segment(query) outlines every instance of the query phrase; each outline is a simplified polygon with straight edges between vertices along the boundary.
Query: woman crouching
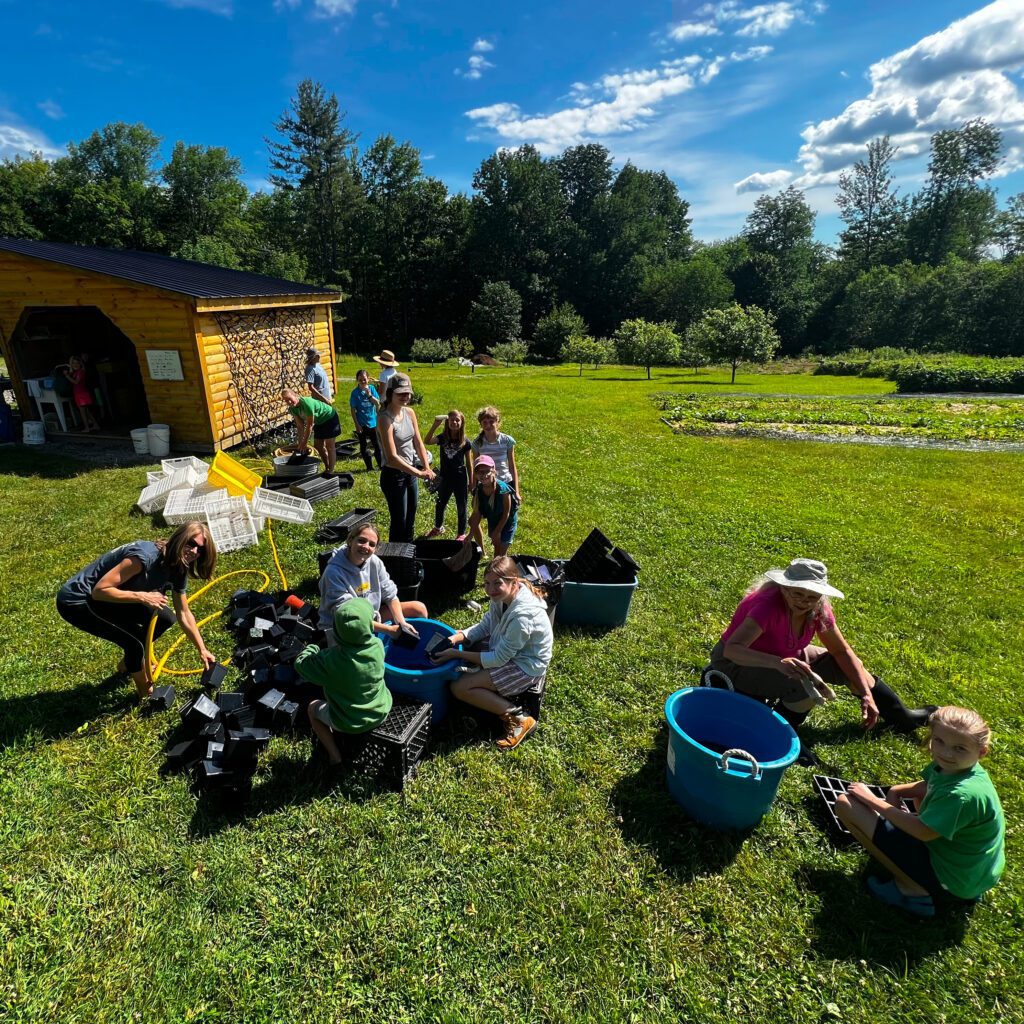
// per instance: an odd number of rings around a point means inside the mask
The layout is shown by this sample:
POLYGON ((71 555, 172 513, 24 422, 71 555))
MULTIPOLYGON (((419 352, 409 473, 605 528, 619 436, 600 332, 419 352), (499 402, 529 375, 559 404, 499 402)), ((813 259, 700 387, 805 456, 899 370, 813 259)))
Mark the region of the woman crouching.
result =
POLYGON ((479 669, 465 674, 451 684, 451 693, 460 700, 499 716, 506 724, 506 734, 496 743, 501 750, 512 750, 535 730, 537 720, 523 712, 514 698, 540 686, 544 679, 553 654, 553 633, 544 600, 528 582, 521 578, 514 560, 505 555, 493 559, 486 568, 483 583, 491 603, 482 621, 466 630, 454 633, 449 639, 454 646, 463 643, 473 646, 486 639, 486 647, 482 651, 445 649, 433 659, 438 663, 459 659, 479 669))

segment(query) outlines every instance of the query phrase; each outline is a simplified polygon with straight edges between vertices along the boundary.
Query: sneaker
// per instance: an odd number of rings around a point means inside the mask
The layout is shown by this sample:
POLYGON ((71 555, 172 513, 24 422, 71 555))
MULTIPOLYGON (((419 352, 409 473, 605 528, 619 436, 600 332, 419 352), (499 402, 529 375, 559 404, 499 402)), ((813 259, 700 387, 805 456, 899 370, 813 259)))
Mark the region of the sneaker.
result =
POLYGON ((915 916, 922 917, 934 917, 936 912, 934 902, 930 896, 914 896, 905 894, 899 889, 894 880, 884 882, 873 876, 868 876, 867 881, 867 888, 875 898, 886 904, 903 910, 915 916))
POLYGON ((444 532, 444 527, 439 527, 435 526, 426 534, 426 538, 429 539, 437 537, 442 536, 444 532))
POLYGON ((462 543, 466 540, 467 534, 463 533, 456 536, 455 540, 460 543, 462 543))
POLYGON ((519 717, 511 717, 506 720, 506 736, 496 742, 500 750, 512 750, 530 735, 535 730, 537 723, 533 717, 526 715, 519 717))

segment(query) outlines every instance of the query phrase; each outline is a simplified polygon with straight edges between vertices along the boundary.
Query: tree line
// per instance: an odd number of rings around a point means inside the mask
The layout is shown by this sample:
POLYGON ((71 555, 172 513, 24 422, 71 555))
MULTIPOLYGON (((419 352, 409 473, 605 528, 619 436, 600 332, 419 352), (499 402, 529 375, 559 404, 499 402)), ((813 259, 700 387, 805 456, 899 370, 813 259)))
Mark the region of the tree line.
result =
POLYGON ((1002 166, 1001 132, 981 119, 933 135, 926 179, 918 193, 900 196, 891 168, 899 153, 888 138, 878 138, 839 180, 837 203, 844 227, 834 248, 814 240, 815 214, 798 187, 759 197, 739 235, 705 245, 692 236, 689 204, 666 173, 626 164, 617 169, 606 147, 585 143, 548 158, 529 145, 484 158, 472 178, 472 194, 450 193, 443 182, 426 174, 417 148, 385 134, 362 150, 335 95, 307 79, 267 137, 271 190, 252 194, 241 181, 242 164, 224 148, 176 143, 168 160, 158 167, 161 140, 142 124, 109 123, 50 162, 37 155, 0 162, 0 235, 165 253, 262 274, 339 287, 348 296, 340 308, 344 344, 363 349, 383 344, 407 352, 415 340, 443 340, 454 354, 504 345, 498 358, 564 358, 569 340, 580 338, 589 354, 627 351, 637 333, 655 340, 659 324, 675 336, 674 361, 696 360, 698 341, 710 352, 709 322, 724 330, 738 307, 777 333, 782 353, 896 346, 911 350, 1024 355, 1024 193, 1009 198, 1001 210, 991 181, 1002 166))

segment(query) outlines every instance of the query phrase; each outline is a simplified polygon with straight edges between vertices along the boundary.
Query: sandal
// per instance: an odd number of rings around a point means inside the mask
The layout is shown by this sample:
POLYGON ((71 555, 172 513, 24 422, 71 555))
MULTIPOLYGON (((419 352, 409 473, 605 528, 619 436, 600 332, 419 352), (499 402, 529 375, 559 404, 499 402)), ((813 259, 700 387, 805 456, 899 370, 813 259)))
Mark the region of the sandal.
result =
POLYGON ((895 880, 891 880, 884 882, 873 876, 869 876, 866 883, 868 889, 875 898, 886 904, 903 910, 915 916, 922 917, 934 917, 936 912, 934 903, 931 896, 918 896, 904 894, 897 886, 895 880))

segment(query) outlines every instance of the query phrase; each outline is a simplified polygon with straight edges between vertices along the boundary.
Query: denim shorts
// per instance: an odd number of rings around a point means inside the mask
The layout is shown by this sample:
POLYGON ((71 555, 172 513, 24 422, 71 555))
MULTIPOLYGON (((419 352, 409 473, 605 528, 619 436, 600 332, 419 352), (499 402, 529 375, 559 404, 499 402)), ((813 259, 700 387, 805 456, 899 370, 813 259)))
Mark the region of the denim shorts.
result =
MULTIPOLYGON (((500 539, 503 544, 509 545, 514 538, 517 528, 518 510, 509 517, 501 533, 500 539)), ((489 523, 488 533, 493 533, 493 528, 489 523)))
POLYGON ((876 825, 872 841, 874 846, 914 881, 934 897, 944 895, 946 891, 934 871, 926 843, 901 830, 886 819, 880 819, 876 825))

